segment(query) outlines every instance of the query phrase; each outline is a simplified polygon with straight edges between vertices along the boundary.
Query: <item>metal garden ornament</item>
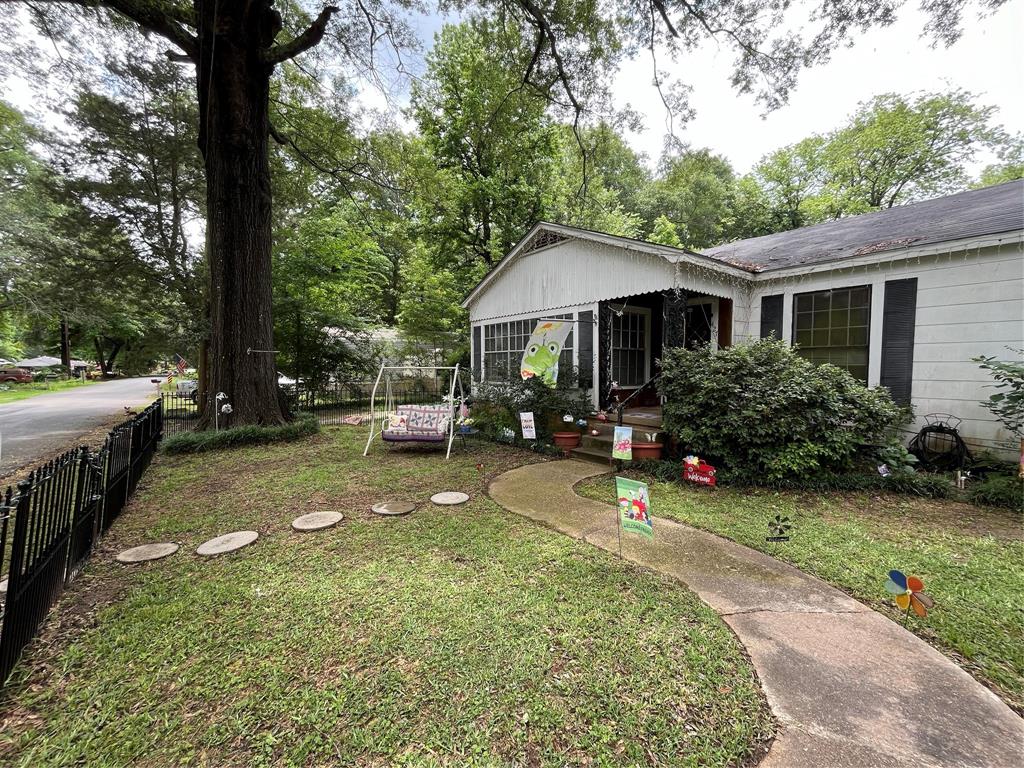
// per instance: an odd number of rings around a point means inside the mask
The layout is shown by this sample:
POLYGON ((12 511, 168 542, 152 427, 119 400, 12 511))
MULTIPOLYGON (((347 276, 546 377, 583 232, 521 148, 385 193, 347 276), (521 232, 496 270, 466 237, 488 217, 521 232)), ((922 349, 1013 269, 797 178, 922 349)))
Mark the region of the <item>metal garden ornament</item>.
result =
POLYGON ((776 514, 774 518, 768 523, 769 534, 766 538, 766 542, 784 542, 790 540, 790 532, 793 526, 789 517, 776 514))

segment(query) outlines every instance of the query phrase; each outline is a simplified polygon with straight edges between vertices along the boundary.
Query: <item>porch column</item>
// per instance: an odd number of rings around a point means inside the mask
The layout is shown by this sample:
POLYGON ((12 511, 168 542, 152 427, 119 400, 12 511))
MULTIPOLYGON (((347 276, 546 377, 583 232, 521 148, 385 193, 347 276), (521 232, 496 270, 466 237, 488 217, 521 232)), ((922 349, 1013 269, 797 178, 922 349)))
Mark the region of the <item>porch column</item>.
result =
POLYGON ((671 349, 685 346, 685 332, 687 301, 687 297, 684 291, 676 289, 665 292, 663 303, 663 316, 664 328, 663 355, 671 349))
POLYGON ((610 405, 610 393, 612 378, 612 309, 608 302, 602 302, 599 306, 598 331, 598 348, 599 374, 597 378, 598 396, 599 407, 606 408, 610 405))

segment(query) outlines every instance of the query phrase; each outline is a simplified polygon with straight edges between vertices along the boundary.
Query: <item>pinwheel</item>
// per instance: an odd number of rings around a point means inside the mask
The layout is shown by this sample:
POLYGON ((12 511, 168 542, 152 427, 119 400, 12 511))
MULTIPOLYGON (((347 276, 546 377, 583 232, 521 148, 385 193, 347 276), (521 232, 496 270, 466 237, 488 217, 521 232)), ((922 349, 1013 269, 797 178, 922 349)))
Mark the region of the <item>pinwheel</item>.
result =
POLYGON ((792 523, 789 517, 777 514, 768 526, 769 530, 769 536, 765 538, 768 541, 785 541, 789 540, 789 533, 792 528, 792 523))
POLYGON ((929 596, 923 593, 924 586, 923 582, 919 577, 913 576, 908 577, 899 570, 890 570, 885 586, 886 590, 893 595, 897 606, 906 612, 905 622, 912 608, 918 617, 927 617, 928 609, 933 606, 933 601, 929 596))

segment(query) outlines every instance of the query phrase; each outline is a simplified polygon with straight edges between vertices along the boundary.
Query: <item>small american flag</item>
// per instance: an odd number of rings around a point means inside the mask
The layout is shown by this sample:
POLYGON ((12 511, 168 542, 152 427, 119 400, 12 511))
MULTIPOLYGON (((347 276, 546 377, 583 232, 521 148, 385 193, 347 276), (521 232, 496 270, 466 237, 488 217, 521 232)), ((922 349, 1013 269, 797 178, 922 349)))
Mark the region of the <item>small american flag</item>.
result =
MULTIPOLYGON (((187 366, 187 361, 181 356, 177 354, 174 355, 175 361, 175 367, 178 375, 183 376, 187 366)), ((175 374, 172 370, 168 375, 166 379, 166 383, 171 383, 174 378, 175 374)))

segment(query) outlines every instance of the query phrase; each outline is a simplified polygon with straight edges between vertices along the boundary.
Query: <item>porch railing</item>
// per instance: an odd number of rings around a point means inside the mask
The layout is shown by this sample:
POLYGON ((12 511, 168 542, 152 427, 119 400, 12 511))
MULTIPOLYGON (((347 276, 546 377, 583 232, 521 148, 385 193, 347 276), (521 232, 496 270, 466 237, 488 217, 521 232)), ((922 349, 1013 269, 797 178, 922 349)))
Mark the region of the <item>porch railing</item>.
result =
POLYGON ((616 405, 617 417, 617 423, 620 427, 623 423, 623 412, 627 405, 643 392, 651 387, 660 377, 660 372, 653 376, 637 388, 627 397, 616 405))

